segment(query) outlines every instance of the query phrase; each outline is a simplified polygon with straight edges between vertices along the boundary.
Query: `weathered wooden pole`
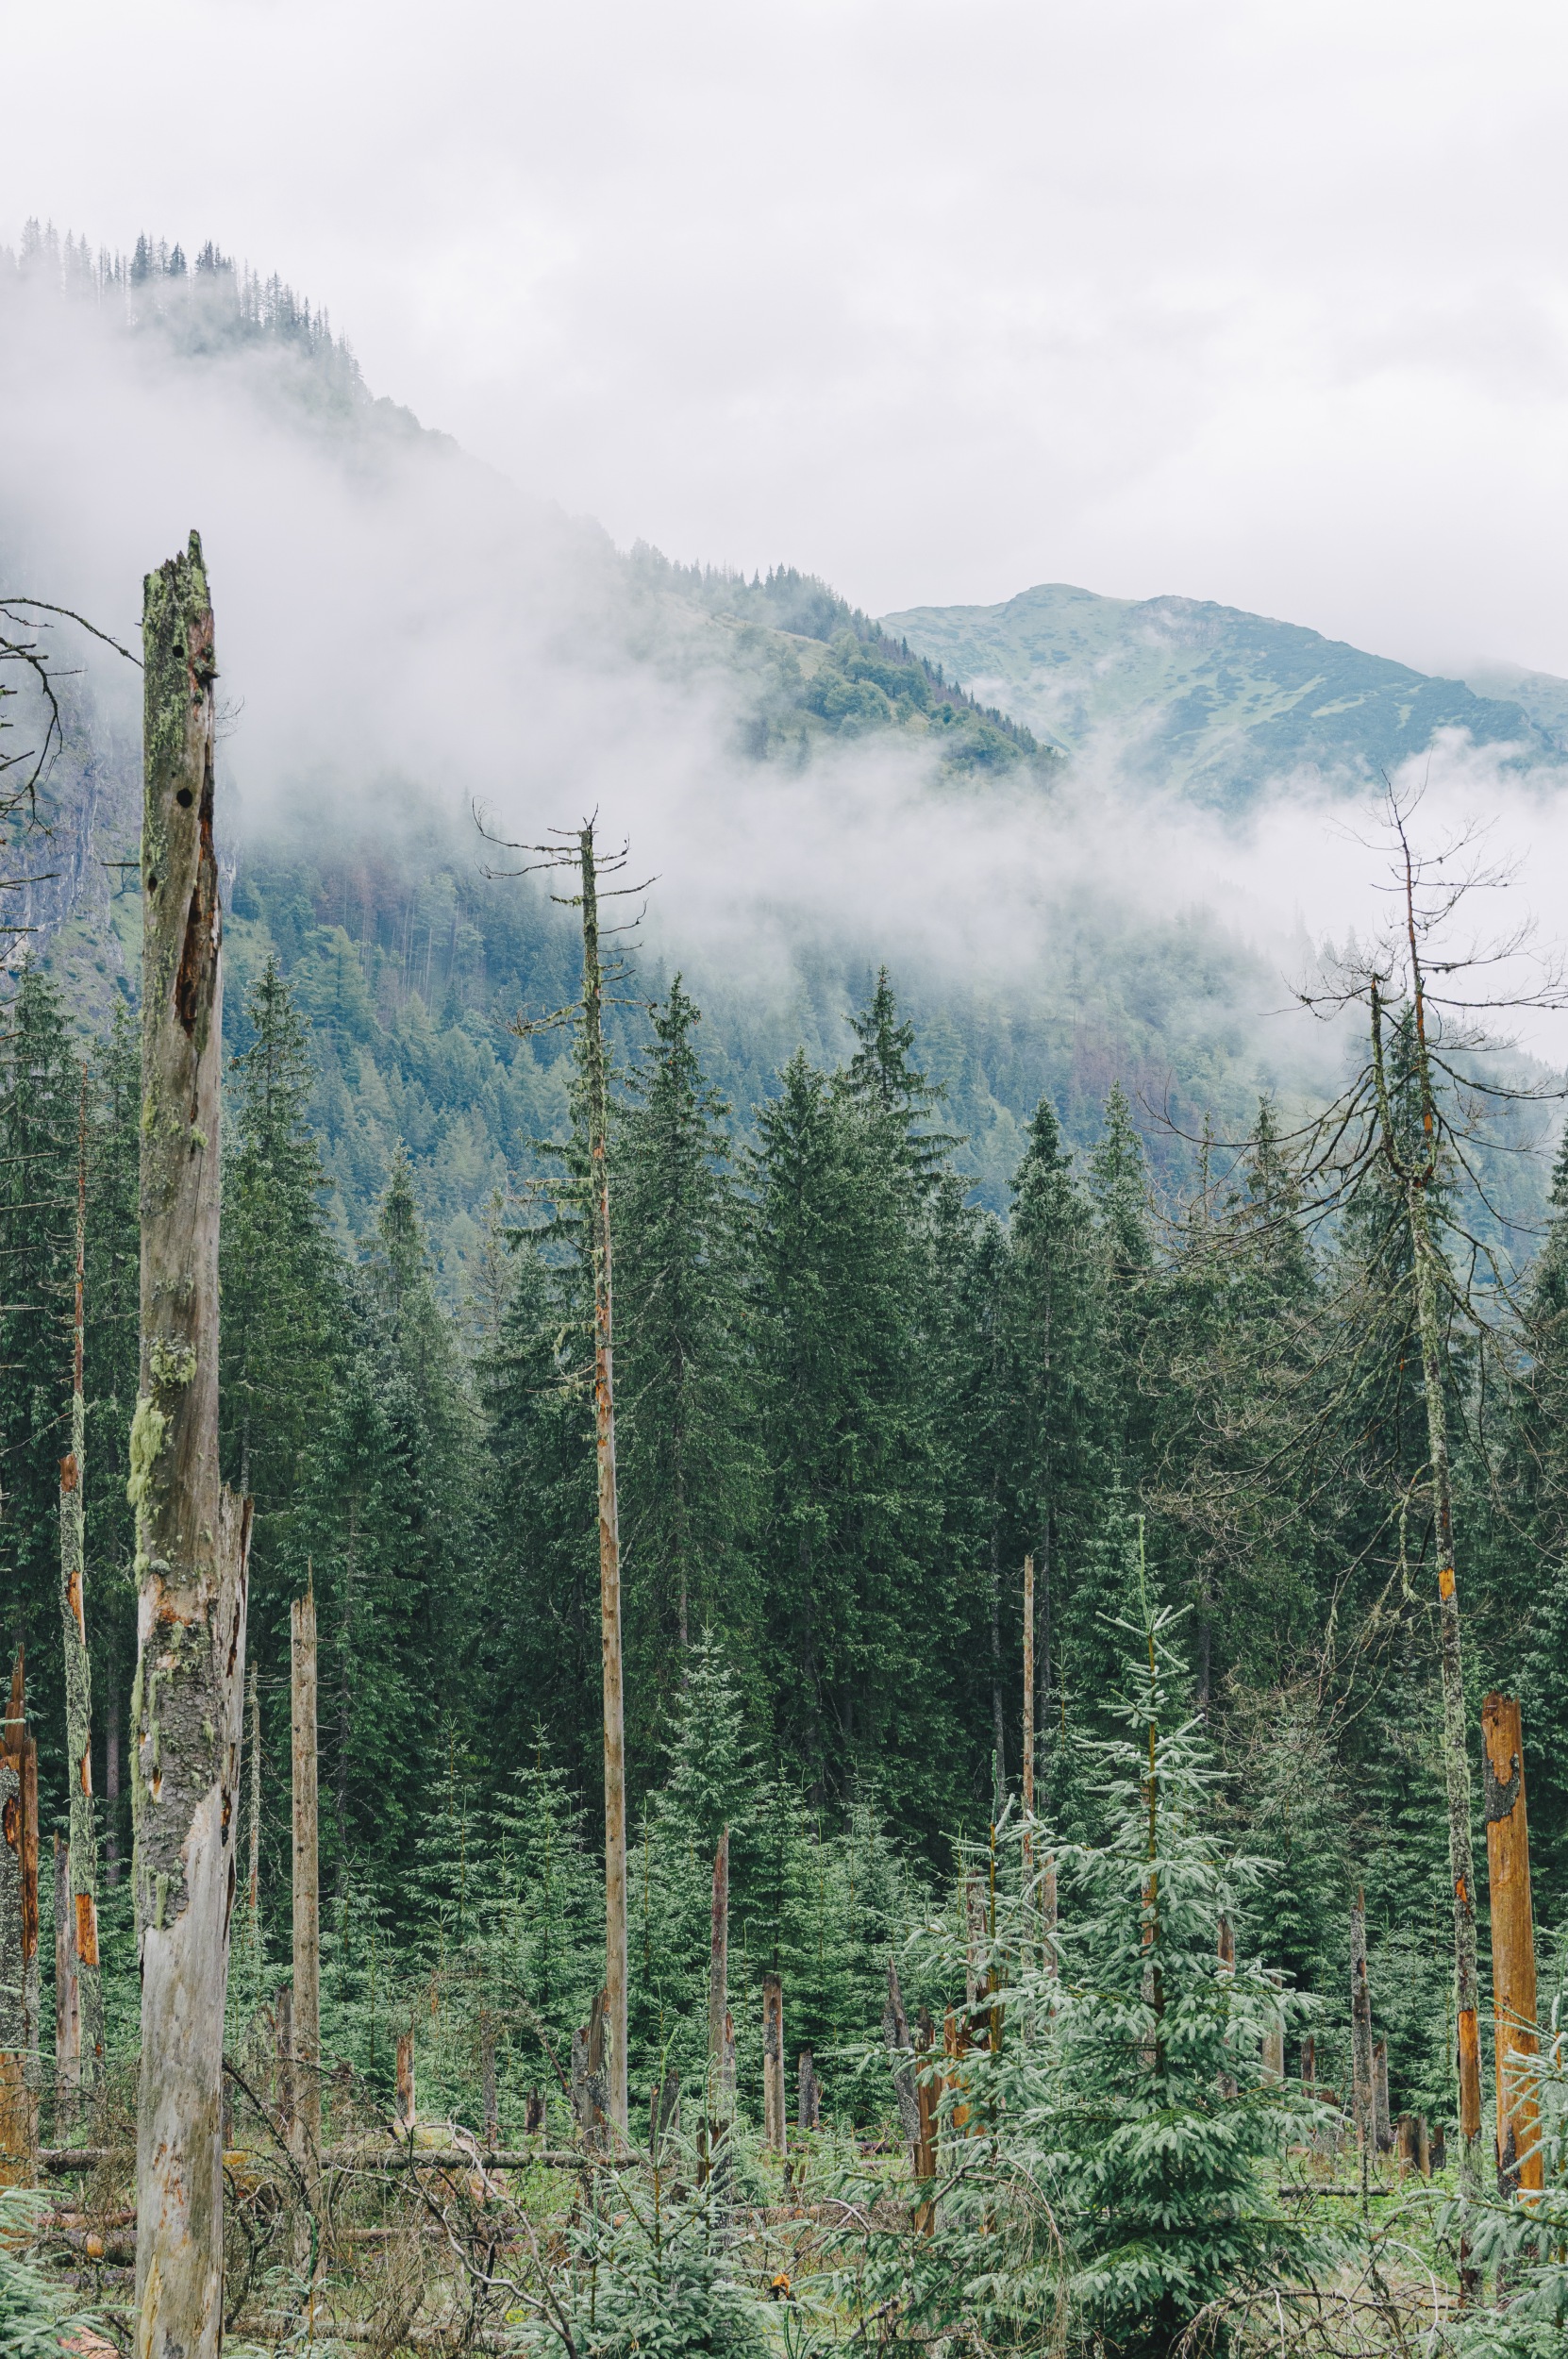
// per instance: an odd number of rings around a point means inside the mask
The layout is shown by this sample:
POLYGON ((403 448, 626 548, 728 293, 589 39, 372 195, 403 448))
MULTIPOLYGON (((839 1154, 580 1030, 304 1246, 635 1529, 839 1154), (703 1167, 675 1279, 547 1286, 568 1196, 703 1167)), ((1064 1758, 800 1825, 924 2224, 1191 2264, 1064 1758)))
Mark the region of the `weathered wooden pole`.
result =
POLYGON ((71 1886, 69 1847, 57 1832, 54 1839, 55 1864, 54 1894, 55 1907, 56 2088, 57 2128, 63 2131, 74 2125, 82 2079, 80 1989, 77 1966, 75 1917, 71 1886))
POLYGON ((77 1995, 79 2048, 77 2078, 91 2092, 101 2088, 105 2063, 105 2039, 96 1904, 97 1849, 91 1742, 91 1666, 85 1625, 85 1490, 84 1304, 85 1280, 87 1072, 83 1066, 79 1095, 71 1447, 59 1465, 60 1596, 63 1631, 70 1832, 66 1860, 71 1903, 75 1918, 74 1944, 77 1995))
POLYGON ((726 2121, 730 2111, 726 2084, 726 2035, 728 2019, 727 1973, 729 1893, 728 1827, 722 1831, 714 1856, 711 1893, 708 2038, 709 2069, 710 2085, 709 2109, 716 2123, 726 2121))
POLYGON ((1498 2184, 1505 2197, 1522 2189, 1533 2195, 1543 2189, 1534 2061, 1539 2051, 1533 1914, 1520 1706, 1517 1699, 1493 1692, 1485 1698, 1482 1708, 1484 1804, 1492 1926, 1498 2184))
POLYGON ((582 1040, 591 1168, 591 1224, 594 1290, 594 1395, 600 1569, 605 1805, 606 1975, 609 2116, 615 2137, 625 2142, 628 2132, 626 1849, 622 1623, 613 1380, 612 1264, 609 1151, 609 1113, 608 1066, 603 1033, 603 995, 593 824, 584 825, 578 837, 584 953, 582 1040))
POLYGON ((292 1972, 297 2144, 307 2158, 319 2153, 321 2130, 317 1705, 316 1618, 312 1585, 291 1607, 292 1788, 292 1972))
POLYGON ((784 2029, 781 1978, 776 1972, 763 1976, 763 2059, 764 2140, 768 2149, 782 2155, 787 2151, 784 2029))
POLYGON ((222 2334, 222 2058, 231 1916, 236 1892, 237 1794, 245 1645, 249 1507, 221 1486, 218 1458, 218 1259, 222 983, 220 899, 213 831, 213 622, 199 538, 192 532, 188 552, 146 577, 144 604, 144 795, 141 855, 143 911, 141 1152, 141 1362, 127 1493, 136 1513, 140 1645, 132 1702, 134 1879, 142 1985, 135 2346, 138 2359, 216 2359, 222 2334))
POLYGON ((0 1743, 0 2185, 31 2185, 36 2175, 39 1969, 39 1938, 36 1741, 27 1733, 25 1718, 25 1653, 19 1647, 0 1743))
POLYGON ((1350 1916, 1350 1973, 1351 1986, 1353 2118, 1363 2156, 1370 2158, 1376 2144, 1376 2123, 1372 2019, 1367 1970, 1364 1893, 1359 1890, 1350 1916))

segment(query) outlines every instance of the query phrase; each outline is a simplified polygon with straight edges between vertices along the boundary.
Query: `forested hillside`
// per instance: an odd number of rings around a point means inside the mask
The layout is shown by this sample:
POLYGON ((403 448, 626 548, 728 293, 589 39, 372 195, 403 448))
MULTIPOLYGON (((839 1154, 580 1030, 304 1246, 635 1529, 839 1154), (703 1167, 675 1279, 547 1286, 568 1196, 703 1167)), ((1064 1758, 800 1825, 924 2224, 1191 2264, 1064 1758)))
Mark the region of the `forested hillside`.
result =
MULTIPOLYGON (((736 2212, 739 2166, 713 2154, 762 2093, 764 1978, 777 1976, 798 2067, 804 2154, 825 2131, 910 2150, 893 2254, 886 2189, 832 2183, 865 2248, 830 2298, 899 2345, 1040 2350, 1049 2303, 1071 2304, 1071 2348, 1168 2359, 1206 2301, 1348 2265, 1340 2235, 1280 2208, 1338 2149, 1343 2096, 1377 2152, 1370 2031, 1383 2041, 1394 2112, 1457 2132, 1469 2120, 1481 1698, 1519 1699, 1527 1760, 1536 1920, 1548 1998, 1568 1975, 1568 1155, 1546 1077, 1513 1049, 1490 1062, 1455 1009, 1441 861, 1376 950, 1297 941, 1265 956, 1189 895, 1150 801, 1112 803, 969 677, 971 647, 896 632, 782 565, 750 579, 616 551, 591 527, 542 515, 404 414, 373 401, 325 322, 208 251, 142 244, 128 263, 35 238, 0 288, 13 318, 82 323, 97 366, 147 371, 211 433, 233 434, 230 577, 199 545, 152 577, 193 599, 194 635, 149 659, 144 747, 122 650, 66 674, 67 616, 16 598, 0 660, 50 648, 60 743, 6 836, 15 893, 0 1044, 0 1564, 3 1634, 23 1655, 45 1838, 92 1788, 102 1854, 101 2124, 133 2079, 142 2004, 128 1863, 162 1774, 158 1684, 190 1670, 150 1552, 167 1433, 213 1368, 145 1318, 198 1280, 138 1293, 154 1227, 165 1254, 205 1247, 147 1178, 158 1157, 218 1189, 217 1453, 235 1497, 251 1499, 245 1722, 222 1841, 227 2036, 256 2149, 275 2140, 303 2216, 285 2236, 237 2167, 229 2202, 252 2201, 253 2278, 311 2301, 326 2217, 309 2149, 325 2116, 372 2140, 395 2100, 413 2201, 418 2131, 484 2114, 487 2142, 579 2131, 585 2190, 604 2156, 588 2078, 618 2067, 648 2120, 659 2305, 662 2109, 683 2080, 703 2126, 695 2185, 736 2212), (292 2044, 281 1999, 300 1985, 297 1692, 308 1598, 319 1645, 320 2046, 292 2044), (625 2044, 606 2063, 609 1607, 625 1650, 625 2044), (142 1023, 224 1087, 213 1136, 142 1062, 142 1023), (239 460, 265 446, 288 561, 272 571, 239 460), (1327 1020, 1312 1055, 1264 1012, 1290 996, 1288 947, 1327 1020), (607 920, 603 1012, 589 861, 602 790, 604 873, 635 891, 607 920), (1346 1978, 1353 1904, 1365 1896, 1367 2053, 1353 2051, 1346 1978), (1098 876, 1082 846, 1097 800, 1117 858, 1098 876), (1316 2042, 1285 2092, 1285 2016, 1316 2042), (143 926, 166 968, 141 1004, 143 926), (183 828, 197 884, 166 893, 183 828)), ((755 2354, 784 2328, 734 2325, 733 2220, 715 2231, 673 2349, 755 2354)), ((1373 767, 1419 722, 1466 711, 1412 674, 1366 689, 1373 767)), ((16 538, 34 583, 87 601, 96 580, 63 526, 16 538)), ((587 2193, 542 2265, 585 2276, 596 2320, 604 2229, 587 2193)), ((493 2237, 471 2314, 442 2347, 511 2350, 493 2237)), ((1209 764, 1225 717, 1195 689, 1193 795, 1229 795, 1240 773, 1209 764)), ((1303 648, 1272 676, 1275 716, 1307 707, 1303 648)), ((550 2314, 541 2348, 626 2357, 550 2314)), ((47 744, 48 700, 18 698, 12 745, 47 744)), ((1390 789, 1395 886, 1418 813, 1390 789)), ((1449 2272, 1473 2261, 1440 2221, 1427 2247, 1449 2272)))

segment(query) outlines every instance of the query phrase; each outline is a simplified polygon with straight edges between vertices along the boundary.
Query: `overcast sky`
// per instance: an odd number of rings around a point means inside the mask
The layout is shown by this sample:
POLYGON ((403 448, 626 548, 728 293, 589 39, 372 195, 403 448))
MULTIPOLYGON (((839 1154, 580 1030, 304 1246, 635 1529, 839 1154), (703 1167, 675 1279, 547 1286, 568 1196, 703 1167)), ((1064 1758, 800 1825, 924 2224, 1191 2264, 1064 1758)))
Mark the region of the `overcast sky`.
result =
POLYGON ((1560 6, 1415 0, 57 0, 29 11, 8 0, 0 233, 13 239, 29 211, 123 247, 142 228, 193 245, 209 236, 327 306, 372 381, 535 488, 678 556, 818 570, 873 611, 918 602, 993 601, 1047 578, 1132 596, 1175 591, 1266 611, 1431 667, 1483 654, 1568 673, 1568 22, 1560 6))

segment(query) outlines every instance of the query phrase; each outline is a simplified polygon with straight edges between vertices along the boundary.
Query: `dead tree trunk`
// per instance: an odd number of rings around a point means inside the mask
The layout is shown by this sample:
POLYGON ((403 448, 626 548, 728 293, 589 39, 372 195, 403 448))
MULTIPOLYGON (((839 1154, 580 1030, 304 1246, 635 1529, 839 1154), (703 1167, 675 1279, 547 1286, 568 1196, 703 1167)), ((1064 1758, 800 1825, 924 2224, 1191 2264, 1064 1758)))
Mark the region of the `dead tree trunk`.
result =
POLYGON ((318 1858, 317 1661, 315 1611, 312 1586, 291 1608, 292 1852, 292 1968, 297 2144, 307 2159, 319 2153, 321 2133, 319 1870, 318 1858))
POLYGON ((0 2185, 30 2185, 36 2177, 38 2044, 39 1938, 36 1745, 25 1727, 25 1654, 19 1648, 0 1746, 0 2185))
POLYGON ((584 952, 583 1042, 591 1172, 594 1311, 595 1424, 600 1568, 605 1802, 606 1947, 609 2116, 615 2135, 625 2143, 628 2132, 626 1853, 622 1622, 613 1379, 612 1267, 609 1155, 609 1082, 603 1030, 603 995, 593 825, 580 830, 579 850, 584 952))
POLYGON ((57 1832, 54 1840, 55 1865, 56 2120, 58 2133, 68 2131, 75 2121, 82 2077, 80 1991, 77 1968, 75 1919, 71 1885, 69 1849, 57 1832))
POLYGON ((813 2049, 809 2045, 800 2049, 797 2067, 797 2127, 803 2133, 820 2129, 821 2090, 814 2069, 813 2049))
MULTIPOLYGON (((1024 1568, 1023 1657, 1023 1719, 1021 1763, 1024 1824, 1022 1843, 1022 1859, 1026 1894, 1033 1885, 1034 1855, 1032 1821, 1035 1804, 1035 1736, 1034 1641, 1035 1631, 1034 1561, 1032 1553, 1026 1555, 1024 1568)), ((1026 1966, 1033 1957, 1033 1939, 1027 1942, 1026 1966)))
MULTIPOLYGON (((934 2030, 929 2016, 923 2010, 916 2035, 918 2121, 913 2162, 914 2180, 924 2187, 936 2178, 941 2093, 941 2075, 932 2061, 934 2052, 934 2030)), ((915 2205, 915 2225, 919 2234, 934 2234, 936 2219, 936 2200, 927 2195, 915 2205)))
POLYGON ((887 1969, 887 1990, 882 2021, 884 2043, 895 2059, 892 2076, 901 2126, 907 2143, 916 2145, 920 2133, 920 2116, 915 2066, 907 2060, 910 2045, 909 2027, 893 1960, 890 1954, 887 1969))
POLYGON ((787 2148, 783 2007, 780 1976, 770 1973, 763 1979, 763 2061, 764 2136, 767 2148, 783 2155, 787 2148))
POLYGON ((493 2018, 487 2008, 480 2011, 480 2077, 484 2139, 488 2148, 493 2150, 500 2143, 496 2066, 496 2037, 493 2018))
POLYGON ((1350 1915, 1350 1964, 1352 2038, 1352 2110, 1356 2132, 1363 2156, 1370 2158, 1376 2144, 1376 2112, 1372 2020, 1367 1970, 1364 1894, 1359 1892, 1350 1915))
POLYGON ((129 1497, 136 1511, 140 1647, 133 1696, 132 1775, 136 1906, 142 1982, 142 2066, 138 2115, 137 2359, 216 2359, 222 2330, 222 2058, 231 1916, 236 1887, 236 1810, 244 1665, 249 1508, 221 1487, 218 1460, 218 1251, 221 1043, 221 917, 213 831, 213 625, 199 540, 192 533, 188 555, 170 560, 145 581, 142 1031, 141 1144, 141 1368, 130 1444, 129 1497))
POLYGON ((417 2098, 415 2075, 414 2032, 411 2020, 407 2031, 397 2035, 395 2061, 395 2119, 397 2127, 407 2133, 412 2133, 417 2120, 417 2098))
POLYGON ((110 1656, 108 1689, 106 1704, 106 1823, 105 1852, 106 1881, 110 1889, 118 1886, 122 1870, 118 1829, 121 1790, 120 1770, 121 1708, 117 1648, 110 1656))
POLYGON ((249 1671, 248 1693, 250 1743, 247 1885, 247 1931, 254 1998, 259 1994, 261 1972, 261 1936, 259 1908, 259 1850, 261 1799, 260 1718, 257 1665, 253 1662, 249 1671))
POLYGON ((1492 1928, 1498 2183, 1505 2198, 1520 2190, 1537 2194, 1544 2186, 1533 2062, 1539 2051, 1533 1915, 1520 1709, 1517 1699, 1492 1692, 1482 1706, 1484 1814, 1487 1842, 1492 1928))
POLYGON ((71 1447, 59 1465, 60 1586, 63 1632, 70 1832, 66 1861, 74 1916, 79 2049, 77 2079, 94 2093, 101 2087, 104 2069, 104 2021, 96 1909, 97 1849, 91 1751, 91 1666, 85 1626, 85 1411, 83 1365, 86 1213, 86 1148, 87 1073, 83 1067, 79 1103, 71 1447))
POLYGON ((1373 2048, 1373 2075, 1374 2122, 1376 2151, 1384 2153, 1392 2150, 1393 2135, 1389 2091, 1387 2039, 1376 2039, 1373 2048))
POLYGON ((726 2084, 726 2035, 728 2019, 727 1975, 729 1891, 728 1856, 728 1831, 726 1827, 720 1835, 713 1862, 711 1896, 708 2038, 709 2086, 709 2112, 716 2126, 727 2121, 730 2108, 726 2084))

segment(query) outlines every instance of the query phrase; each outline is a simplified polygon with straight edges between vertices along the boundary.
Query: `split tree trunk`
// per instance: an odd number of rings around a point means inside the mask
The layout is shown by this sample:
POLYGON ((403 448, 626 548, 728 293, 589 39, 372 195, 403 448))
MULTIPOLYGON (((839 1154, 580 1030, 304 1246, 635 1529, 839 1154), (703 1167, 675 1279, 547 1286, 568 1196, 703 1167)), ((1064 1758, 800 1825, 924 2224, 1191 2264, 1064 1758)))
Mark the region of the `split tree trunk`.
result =
POLYGON ((305 2157, 312 2159, 319 2153, 321 2133, 317 1704, 317 1648, 313 1587, 291 1607, 292 1791, 292 1971, 297 2145, 305 2157))
POLYGON ((614 2133, 624 2144, 628 2132, 626 1853, 622 1622, 613 1385, 612 1269, 609 1157, 609 1088, 605 1047, 593 825, 589 822, 579 833, 584 954, 583 1038, 590 1149, 594 1307, 595 1425, 600 1566, 605 1802, 606 1952, 605 2003, 608 2019, 608 2113, 614 2133))
POLYGON ((763 1979, 763 2062, 764 2137, 767 2148, 784 2155, 787 2146, 783 2004, 781 1981, 778 1975, 771 1972, 763 1979))
POLYGON ((91 1666, 85 1625, 85 1408, 83 1372, 86 1206, 86 1071, 83 1067, 79 1103, 74 1322, 74 1373, 71 1415, 71 1447, 59 1466, 60 1591, 63 1631, 70 1832, 67 1859, 68 1886, 74 1916, 79 2043, 77 2080, 93 2093, 103 2085, 105 2039, 96 1904, 97 1848, 91 1750, 91 1666))
POLYGON ((1492 1692, 1482 1706, 1483 1783, 1492 1929, 1498 2183, 1505 2198, 1522 2189, 1535 2195, 1544 2187, 1533 2061, 1539 2052, 1533 1916, 1520 1709, 1517 1699, 1492 1692))
POLYGON ((192 532, 188 554, 166 562, 145 584, 142 1033, 141 1143, 141 1364, 127 1494, 136 1511, 139 1635, 131 1746, 135 1891, 142 1984, 135 2347, 139 2359, 216 2359, 222 2334, 222 2059, 231 1916, 236 1889, 237 1801, 250 1509, 221 1487, 218 1459, 218 1249, 222 985, 220 905, 213 832, 213 625, 199 539, 192 532))

